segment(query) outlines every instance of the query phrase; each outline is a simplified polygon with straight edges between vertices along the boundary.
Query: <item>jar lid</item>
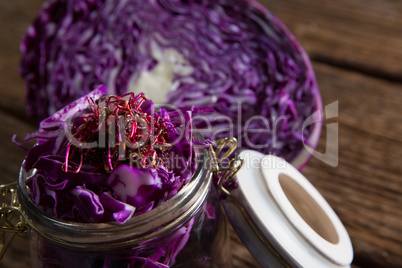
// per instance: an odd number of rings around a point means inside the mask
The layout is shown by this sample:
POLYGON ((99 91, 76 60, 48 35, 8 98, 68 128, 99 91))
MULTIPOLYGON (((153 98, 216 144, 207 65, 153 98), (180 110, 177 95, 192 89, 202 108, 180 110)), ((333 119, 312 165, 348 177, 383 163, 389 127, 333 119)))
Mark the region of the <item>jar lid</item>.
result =
POLYGON ((222 201, 227 216, 242 241, 260 264, 264 267, 350 267, 353 257, 353 250, 349 236, 345 228, 331 207, 313 185, 295 168, 284 160, 275 156, 269 155, 265 156, 258 152, 250 150, 241 151, 240 156, 244 161, 243 166, 238 172, 236 176, 238 187, 230 193, 232 198, 227 198, 222 201))

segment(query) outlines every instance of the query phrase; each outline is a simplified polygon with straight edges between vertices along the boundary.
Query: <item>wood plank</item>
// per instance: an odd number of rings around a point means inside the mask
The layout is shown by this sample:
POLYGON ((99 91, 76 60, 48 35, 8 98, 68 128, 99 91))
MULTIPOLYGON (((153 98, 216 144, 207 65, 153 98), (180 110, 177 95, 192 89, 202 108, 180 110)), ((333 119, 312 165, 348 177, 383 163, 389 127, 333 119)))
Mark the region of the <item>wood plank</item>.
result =
MULTIPOLYGON (((336 120, 339 124, 339 163, 338 167, 331 167, 314 157, 303 172, 321 192, 338 214, 348 230, 351 237, 355 252, 355 259, 354 263, 363 267, 369 264, 373 267, 402 267, 402 143, 400 137, 402 133, 400 118, 402 95, 400 93, 400 84, 387 82, 350 72, 315 62, 314 66, 317 71, 317 76, 325 104, 331 103, 335 100, 339 100, 339 116, 336 120)), ((326 136, 324 127, 318 150, 325 153, 326 136)), ((333 118, 328 123, 334 123, 333 118)))
MULTIPOLYGON (((33 132, 34 128, 30 125, 16 118, 6 114, 0 111, 0 135, 0 171, 1 175, 0 180, 0 184, 5 184, 17 181, 19 172, 20 166, 25 156, 26 152, 11 142, 11 137, 16 133, 21 140, 27 133, 33 132)), ((29 249, 28 238, 17 235, 12 242, 4 257, 0 263, 0 267, 30 267, 31 262, 29 249)))
MULTIPOLYGON (((402 84, 383 80, 366 76, 356 72, 341 70, 325 64, 313 63, 313 67, 315 70, 319 87, 322 95, 324 106, 339 100, 339 116, 343 124, 372 133, 380 137, 384 137, 395 141, 402 142, 402 119, 401 115, 402 109, 402 84)), ((377 153, 386 154, 386 148, 379 148, 377 153)), ((398 161, 395 159, 390 159, 390 161, 398 161)))
POLYGON ((41 0, 32 0, 28 1, 20 0, 15 0, 11 1, 0 1, 0 74, 0 110, 7 111, 21 118, 26 118, 25 111, 25 86, 23 80, 18 72, 18 68, 20 59, 19 45, 23 35, 27 30, 33 19, 36 15, 41 5, 45 1, 41 0))
POLYGON ((335 1, 327 0, 315 1, 293 0, 282 1, 266 0, 258 0, 285 23, 304 47, 312 59, 331 63, 337 65, 362 71, 372 75, 380 76, 395 80, 402 81, 402 27, 402 2, 391 0, 343 0, 335 1))
MULTIPOLYGON (((350 157, 347 153, 340 153, 340 165, 335 168, 328 167, 323 163, 315 159, 307 166, 303 172, 321 192, 337 213, 346 227, 351 237, 355 253, 354 263, 364 266, 365 263, 372 263, 374 267, 384 267, 380 264, 387 264, 395 266, 402 265, 402 220, 401 198, 402 194, 401 186, 391 187, 400 177, 391 172, 376 172, 376 167, 365 168, 358 164, 350 165, 349 162, 356 163, 355 159, 360 156, 359 150, 353 150, 350 157)), ((341 151, 347 151, 348 147, 341 141, 340 147, 341 151)), ((376 137, 362 135, 365 139, 370 140, 376 137)), ((344 127, 350 135, 355 130, 344 127)))
POLYGON ((31 258, 29 248, 29 241, 27 236, 22 236, 16 235, 12 242, 7 250, 5 255, 0 263, 0 267, 5 268, 27 268, 31 267, 31 258))
POLYGON ((21 149, 16 145, 12 143, 11 139, 14 134, 17 134, 18 140, 22 140, 26 134, 34 131, 34 127, 29 124, 22 121, 16 118, 6 114, 0 111, 0 122, 3 122, 0 125, 0 171, 2 175, 0 179, 0 184, 9 183, 13 182, 18 180, 19 169, 26 154, 25 150, 21 149))

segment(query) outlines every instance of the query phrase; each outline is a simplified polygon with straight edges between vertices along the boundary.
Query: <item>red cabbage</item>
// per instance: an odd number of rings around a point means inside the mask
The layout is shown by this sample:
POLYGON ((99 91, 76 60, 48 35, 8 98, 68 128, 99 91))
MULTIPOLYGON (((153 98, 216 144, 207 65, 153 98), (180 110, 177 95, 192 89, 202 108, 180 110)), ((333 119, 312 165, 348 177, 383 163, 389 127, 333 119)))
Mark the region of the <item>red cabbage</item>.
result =
MULTIPOLYGON (((292 161, 303 151, 303 142, 313 147, 317 144, 317 133, 322 125, 318 123, 303 128, 303 122, 316 111, 321 109, 321 101, 314 74, 306 53, 280 20, 253 0, 181 0, 154 0, 150 1, 130 0, 51 0, 44 5, 21 43, 22 58, 20 71, 26 82, 27 92, 27 112, 34 117, 44 118, 101 84, 106 84, 111 94, 120 95, 132 90, 144 72, 150 74, 164 64, 173 66, 168 92, 164 102, 175 105, 213 108, 215 112, 205 118, 194 121, 195 127, 208 129, 203 133, 206 138, 216 139, 228 136, 237 136, 241 148, 255 149, 265 153, 271 153, 292 161)), ((155 95, 165 95, 158 91, 155 95)))
MULTIPOLYGON (((67 106, 41 122, 39 130, 26 136, 25 141, 36 139, 38 143, 28 150, 23 168, 32 175, 26 181, 29 196, 35 205, 51 216, 67 221, 89 223, 96 223, 116 221, 122 224, 134 217, 161 205, 177 193, 191 179, 196 167, 196 153, 194 145, 205 145, 201 142, 193 140, 191 118, 192 112, 187 109, 185 118, 176 121, 182 124, 173 123, 171 119, 180 115, 180 111, 168 111, 162 108, 155 109, 154 104, 142 95, 135 96, 131 93, 123 98, 116 96, 103 96, 108 91, 104 86, 100 87, 67 106), (113 132, 112 126, 118 128, 113 132), (107 141, 101 141, 104 136, 107 141)), ((142 248, 130 251, 127 255, 121 256, 115 252, 85 253, 60 247, 39 236, 35 253, 41 266, 82 267, 168 267, 176 263, 176 257, 188 242, 195 218, 191 217, 188 221, 169 232, 163 240, 153 246, 155 252, 151 254, 144 253, 142 248)), ((151 243, 155 241, 150 240, 143 243, 151 243)))
POLYGON ((24 141, 37 140, 36 145, 29 149, 23 166, 26 171, 35 170, 35 174, 26 181, 32 201, 45 212, 54 217, 69 221, 94 223, 116 221, 123 223, 134 216, 148 211, 163 203, 177 193, 191 178, 196 166, 191 125, 191 112, 187 111, 182 123, 187 127, 171 123, 171 116, 178 114, 162 109, 155 110, 153 103, 141 95, 131 96, 128 100, 115 96, 101 96, 107 91, 103 85, 89 94, 80 98, 41 122, 39 130, 26 136, 24 141), (112 137, 111 126, 117 127, 112 137), (93 147, 84 147, 96 143, 93 147))

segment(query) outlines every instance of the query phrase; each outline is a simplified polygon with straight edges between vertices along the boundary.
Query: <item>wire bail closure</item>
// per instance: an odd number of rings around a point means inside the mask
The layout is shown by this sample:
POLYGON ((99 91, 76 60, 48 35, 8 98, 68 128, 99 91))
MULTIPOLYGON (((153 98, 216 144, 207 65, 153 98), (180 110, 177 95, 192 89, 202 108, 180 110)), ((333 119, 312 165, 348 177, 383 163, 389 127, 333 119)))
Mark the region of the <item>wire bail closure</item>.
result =
POLYGON ((228 158, 237 148, 237 140, 233 137, 228 137, 223 139, 217 140, 214 143, 216 149, 215 151, 211 143, 209 152, 212 164, 212 173, 220 177, 217 184, 219 190, 226 195, 228 201, 232 203, 237 208, 239 212, 244 218, 248 224, 263 244, 276 258, 282 265, 285 268, 290 268, 291 266, 287 260, 278 252, 259 229, 249 213, 237 196, 233 195, 227 186, 235 185, 236 181, 235 176, 242 167, 245 161, 240 157, 236 156, 230 160, 228 158), (221 153, 226 146, 227 150, 223 154, 221 153), (230 162, 226 165, 223 164, 228 161, 230 162))
POLYGON ((226 195, 230 197, 230 191, 225 186, 230 185, 236 182, 234 178, 236 174, 241 168, 243 166, 244 160, 239 157, 235 157, 229 161, 229 157, 237 148, 237 142, 236 138, 232 137, 228 137, 223 139, 217 140, 215 142, 216 150, 213 149, 212 145, 210 145, 210 151, 209 149, 212 165, 212 172, 217 175, 221 175, 221 176, 218 182, 218 189, 226 195), (222 153, 225 148, 228 148, 223 154, 222 153), (226 165, 223 164, 228 161, 230 162, 226 165))
MULTIPOLYGON (((229 157, 234 153, 237 148, 237 140, 233 137, 228 137, 223 139, 217 140, 210 145, 209 155, 210 155, 211 172, 219 178, 216 185, 221 192, 226 196, 228 201, 232 202, 238 209, 248 223, 269 250, 274 253, 283 265, 283 267, 290 267, 283 258, 272 246, 266 239, 253 221, 247 210, 239 200, 230 192, 235 188, 236 182, 235 174, 242 168, 244 161, 241 157, 236 156, 231 159, 229 157)), ((25 218, 18 200, 18 193, 17 182, 5 185, 0 185, 0 200, 1 204, 0 209, 0 262, 16 234, 23 236, 29 234, 31 229, 25 218)))
MULTIPOLYGON (((210 145, 209 155, 210 155, 212 173, 219 177, 217 184, 218 189, 228 197, 240 211, 256 233, 264 243, 271 251, 275 252, 271 245, 263 236, 240 201, 231 193, 231 187, 236 184, 235 176, 242 167, 245 161, 238 155, 231 159, 228 158, 234 153, 237 148, 237 140, 233 137, 228 137, 216 141, 210 145)), ((0 185, 0 200, 1 204, 0 211, 0 262, 16 234, 23 236, 29 234, 31 228, 26 221, 19 202, 17 194, 18 193, 17 182, 5 185, 0 185)), ((277 257, 284 263, 284 261, 276 252, 277 257)), ((285 264, 284 267, 290 267, 285 264)))
MULTIPOLYGON (((23 236, 30 233, 31 229, 25 218, 18 200, 18 193, 17 182, 15 182, 10 184, 0 185, 0 262, 5 254, 13 239, 17 234, 23 236)), ((221 178, 218 184, 220 190, 225 194, 230 195, 230 193, 224 186, 232 182, 233 182, 233 177, 241 167, 243 163, 243 160, 239 158, 232 159, 227 166, 221 164, 237 149, 237 140, 234 138, 225 138, 215 142, 217 149, 215 152, 211 145, 210 156, 212 164, 212 172, 215 174, 222 174, 221 178), (220 156, 223 151, 227 146, 228 150, 224 152, 222 156, 220 156), (220 155, 219 159, 216 157, 220 155)))
POLYGON ((0 209, 0 262, 3 257, 7 249, 10 245, 12 241, 16 234, 21 235, 27 235, 30 231, 30 227, 25 220, 20 205, 18 201, 17 192, 17 182, 5 185, 0 185, 0 197, 2 201, 0 209))

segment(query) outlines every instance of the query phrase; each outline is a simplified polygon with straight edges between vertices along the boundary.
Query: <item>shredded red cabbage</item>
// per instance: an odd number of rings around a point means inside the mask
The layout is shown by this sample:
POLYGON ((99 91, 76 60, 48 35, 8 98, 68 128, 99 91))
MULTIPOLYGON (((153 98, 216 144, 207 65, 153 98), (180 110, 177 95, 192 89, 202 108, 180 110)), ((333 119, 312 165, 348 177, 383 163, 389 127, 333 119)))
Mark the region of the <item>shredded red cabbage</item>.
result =
POLYGON ((41 122, 39 130, 27 136, 23 141, 37 140, 37 144, 29 149, 23 166, 26 171, 36 170, 35 174, 26 183, 30 190, 30 197, 36 205, 51 216, 69 221, 94 223, 115 221, 124 223, 132 217, 150 210, 163 203, 177 193, 191 178, 196 166, 191 125, 191 112, 187 112, 182 124, 187 125, 181 134, 183 126, 171 123, 171 115, 176 115, 161 108, 156 112, 153 103, 142 95, 135 96, 131 94, 125 98, 114 96, 101 96, 108 91, 103 85, 74 102, 41 122))
MULTIPOLYGON (((171 119, 180 114, 180 111, 167 111, 162 108, 156 110, 153 103, 142 95, 127 94, 123 97, 106 95, 107 87, 101 86, 67 106, 41 122, 39 130, 26 136, 25 141, 36 140, 37 144, 28 150, 23 168, 33 175, 26 180, 29 196, 35 205, 49 215, 66 221, 90 223, 96 223, 116 221, 123 224, 135 216, 146 212, 162 204, 176 194, 183 186, 189 182, 196 167, 196 155, 191 124, 191 111, 187 110, 183 119, 173 120, 181 123, 173 123, 171 119)), ((194 217, 170 232, 163 242, 153 246, 155 252, 150 255, 138 250, 131 250, 127 255, 121 256, 115 252, 104 252, 93 255, 66 249, 39 237, 36 255, 42 266, 79 267, 168 267, 176 262, 176 257, 183 248, 187 244, 194 221, 194 217)), ((198 140, 197 145, 203 145, 198 140)))
POLYGON ((70 250, 51 243, 41 237, 37 237, 40 246, 36 249, 41 267, 89 267, 112 268, 120 267, 135 268, 166 268, 170 267, 178 262, 177 257, 189 240, 190 232, 193 228, 194 222, 194 217, 191 220, 184 224, 178 229, 170 233, 169 237, 165 241, 161 241, 153 246, 155 252, 150 254, 142 249, 136 250, 118 249, 107 253, 70 250))
POLYGON ((182 106, 211 107, 216 111, 205 118, 194 122, 196 128, 206 128, 205 137, 215 139, 230 136, 237 136, 240 147, 259 150, 264 153, 272 153, 291 161, 297 157, 303 149, 303 142, 315 147, 317 140, 309 141, 312 135, 320 126, 316 124, 303 128, 303 123, 308 117, 321 108, 321 101, 314 74, 307 55, 296 40, 278 19, 253 0, 206 0, 202 1, 156 0, 149 1, 129 0, 125 1, 111 0, 52 0, 44 4, 21 44, 22 58, 20 70, 27 84, 27 110, 30 115, 43 118, 87 93, 99 84, 106 84, 111 94, 121 95, 129 91, 138 80, 141 73, 153 71, 159 63, 163 63, 153 50, 155 46, 166 54, 173 49, 180 57, 176 60, 169 93, 166 99, 166 103, 182 106))

